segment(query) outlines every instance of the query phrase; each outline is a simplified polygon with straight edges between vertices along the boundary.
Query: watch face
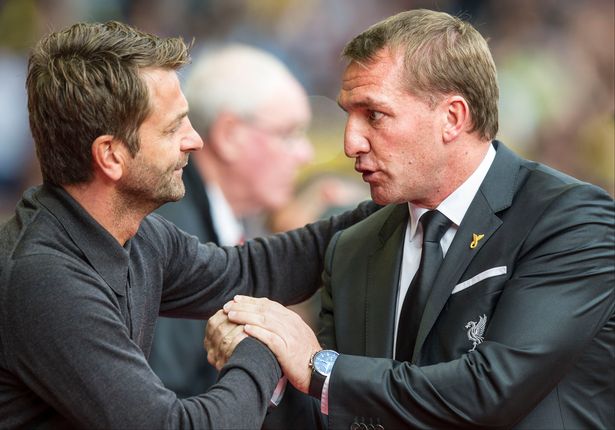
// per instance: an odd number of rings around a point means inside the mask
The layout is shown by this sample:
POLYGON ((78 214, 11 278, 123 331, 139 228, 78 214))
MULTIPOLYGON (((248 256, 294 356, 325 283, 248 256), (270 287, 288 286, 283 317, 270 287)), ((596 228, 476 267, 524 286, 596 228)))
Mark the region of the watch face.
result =
POLYGON ((316 371, 323 375, 328 376, 331 372, 334 364, 339 354, 337 352, 330 350, 324 350, 317 353, 314 357, 314 367, 316 371))

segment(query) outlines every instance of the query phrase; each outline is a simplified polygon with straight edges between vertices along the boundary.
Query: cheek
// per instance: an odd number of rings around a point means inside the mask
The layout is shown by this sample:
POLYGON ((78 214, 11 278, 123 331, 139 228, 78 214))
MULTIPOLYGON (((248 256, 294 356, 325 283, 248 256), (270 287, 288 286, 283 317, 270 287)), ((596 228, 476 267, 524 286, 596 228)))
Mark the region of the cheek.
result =
POLYGON ((278 192, 284 191, 291 187, 294 180, 294 170, 289 161, 282 157, 275 158, 277 159, 271 158, 265 167, 263 172, 264 178, 263 182, 273 190, 278 190, 278 192))

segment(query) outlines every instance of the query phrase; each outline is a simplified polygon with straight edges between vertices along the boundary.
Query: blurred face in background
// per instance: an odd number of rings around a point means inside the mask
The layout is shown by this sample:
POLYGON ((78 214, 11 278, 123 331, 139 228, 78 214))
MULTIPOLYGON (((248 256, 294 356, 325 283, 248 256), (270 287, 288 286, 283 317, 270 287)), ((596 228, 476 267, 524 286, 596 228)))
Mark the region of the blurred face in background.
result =
POLYGON ((253 115, 241 119, 238 132, 242 135, 241 169, 236 170, 236 174, 241 175, 245 186, 249 191, 249 198, 254 211, 278 209, 286 204, 293 197, 295 180, 299 169, 313 159, 313 148, 305 133, 311 119, 310 108, 306 93, 298 83, 289 79, 281 82, 277 90, 272 93, 270 98, 260 106, 253 115))

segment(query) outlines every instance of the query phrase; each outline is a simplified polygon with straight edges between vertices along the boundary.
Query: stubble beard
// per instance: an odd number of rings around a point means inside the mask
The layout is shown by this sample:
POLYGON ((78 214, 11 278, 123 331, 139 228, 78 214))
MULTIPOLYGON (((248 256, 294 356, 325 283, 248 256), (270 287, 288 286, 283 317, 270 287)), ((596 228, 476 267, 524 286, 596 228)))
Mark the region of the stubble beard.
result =
POLYGON ((180 200, 185 194, 185 188, 181 174, 176 171, 177 166, 172 166, 163 171, 151 165, 141 164, 126 179, 119 184, 118 189, 120 192, 121 198, 128 207, 141 208, 147 212, 152 212, 159 207, 168 202, 172 202, 180 200))

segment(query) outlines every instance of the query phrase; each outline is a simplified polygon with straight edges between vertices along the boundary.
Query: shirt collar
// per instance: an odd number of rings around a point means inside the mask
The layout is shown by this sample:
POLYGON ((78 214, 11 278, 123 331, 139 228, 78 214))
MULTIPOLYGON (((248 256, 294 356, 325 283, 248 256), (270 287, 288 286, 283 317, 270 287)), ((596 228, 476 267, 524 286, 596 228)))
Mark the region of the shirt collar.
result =
POLYGON ((63 188, 44 183, 38 196, 39 202, 57 219, 71 239, 84 255, 86 260, 113 290, 120 295, 124 295, 126 286, 130 251, 132 239, 127 241, 125 247, 121 246, 113 236, 106 230, 74 199, 63 188))
MULTIPOLYGON (((469 178, 435 208, 442 213, 458 227, 480 187, 488 171, 492 164, 496 154, 494 147, 490 143, 487 153, 477 168, 469 178)), ((410 240, 414 239, 418 226, 418 220, 428 209, 417 206, 409 202, 410 222, 410 240)))
POLYGON ((232 246, 241 242, 244 234, 242 226, 235 216, 221 189, 215 184, 208 183, 206 189, 210 202, 211 214, 214 227, 218 236, 220 245, 227 246, 232 246))

